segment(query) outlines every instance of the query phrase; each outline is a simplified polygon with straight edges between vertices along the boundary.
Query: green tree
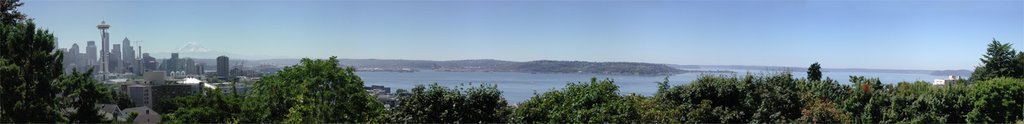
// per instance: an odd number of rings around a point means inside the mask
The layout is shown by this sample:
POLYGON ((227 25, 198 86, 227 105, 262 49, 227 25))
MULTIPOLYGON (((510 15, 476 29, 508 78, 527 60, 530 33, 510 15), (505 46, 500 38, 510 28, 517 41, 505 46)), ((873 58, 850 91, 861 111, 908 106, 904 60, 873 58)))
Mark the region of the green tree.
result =
POLYGON ((979 81, 993 78, 1002 77, 1020 77, 1024 76, 1019 73, 1024 73, 1018 65, 1017 55, 1011 46, 1013 45, 1009 43, 1001 43, 994 39, 988 46, 986 54, 981 58, 982 64, 976 68, 974 73, 972 73, 971 80, 979 81))
POLYGON ((67 117, 67 122, 78 123, 99 123, 113 121, 111 120, 104 120, 104 117, 98 112, 97 103, 109 103, 112 101, 110 95, 111 90, 91 77, 92 73, 92 69, 82 73, 74 71, 70 74, 61 76, 59 86, 64 88, 63 93, 67 95, 62 98, 69 101, 69 107, 74 108, 75 111, 67 117))
POLYGON ((446 88, 435 83, 428 86, 418 85, 412 89, 410 96, 403 96, 399 98, 399 105, 393 110, 395 115, 392 117, 394 121, 412 123, 455 123, 459 122, 466 123, 498 123, 506 121, 507 103, 502 96, 500 91, 493 85, 488 86, 472 87, 464 92, 459 88, 446 88))
POLYGON ((837 108, 833 103, 826 100, 816 99, 804 104, 808 105, 801 109, 802 116, 796 120, 801 123, 851 123, 851 118, 849 114, 837 108))
POLYGON ((627 95, 623 98, 634 104, 634 107, 640 110, 640 116, 642 121, 646 123, 679 123, 683 122, 682 117, 682 112, 681 108, 668 103, 672 102, 668 100, 666 96, 671 87, 669 84, 669 78, 667 75, 662 82, 656 82, 658 86, 658 90, 653 97, 647 97, 634 94, 627 95))
POLYGON ((29 123, 52 123, 56 122, 89 123, 104 122, 103 117, 98 115, 96 108, 96 103, 113 103, 115 96, 113 90, 100 84, 96 80, 91 78, 91 70, 84 72, 75 71, 63 76, 62 60, 63 54, 56 50, 54 35, 46 30, 36 28, 36 25, 16 8, 24 4, 17 0, 5 0, 0 3, 0 76, 0 118, 0 123, 8 122, 29 123))
POLYGON ((932 94, 939 99, 940 103, 938 105, 941 114, 945 115, 945 123, 967 123, 967 113, 971 111, 973 107, 973 100, 969 93, 972 89, 971 85, 960 83, 955 84, 947 84, 946 86, 942 86, 935 89, 932 94))
POLYGON ((165 101, 161 105, 171 108, 170 111, 162 115, 164 122, 175 123, 223 123, 236 122, 242 119, 241 114, 243 113, 241 110, 241 99, 233 95, 225 95, 218 89, 204 89, 204 93, 196 94, 190 96, 180 97, 165 101))
POLYGON ((0 14, 0 23, 5 24, 12 24, 20 22, 25 20, 26 19, 26 15, 16 10, 16 8, 24 4, 19 1, 21 0, 2 0, 4 1, 0 1, 0 14))
POLYGON ((971 98, 974 98, 973 105, 973 109, 968 113, 967 118, 970 122, 979 123, 1007 123, 1012 122, 1015 120, 1024 119, 1024 100, 1024 79, 1000 78, 996 78, 994 79, 978 82, 977 82, 975 87, 969 94, 971 98))
POLYGON ((945 123, 947 115, 940 110, 944 109, 939 98, 932 94, 932 90, 934 87, 928 82, 919 81, 914 83, 902 82, 898 83, 890 92, 885 92, 890 96, 888 101, 889 105, 885 108, 883 108, 883 115, 879 122, 882 123, 894 123, 898 122, 907 123, 945 123))
POLYGON ((262 122, 289 122, 293 123, 354 122, 366 122, 377 121, 383 117, 383 105, 363 89, 363 81, 356 75, 352 67, 344 68, 340 67, 336 56, 326 60, 319 60, 303 59, 299 65, 284 68, 276 74, 265 77, 254 84, 247 99, 249 100, 243 108, 246 113, 245 117, 253 117, 245 121, 262 122))
POLYGON ((1015 62, 1016 64, 1014 67, 1015 72, 1015 76, 1012 77, 1019 78, 1024 78, 1024 51, 1017 53, 1016 56, 1017 57, 1015 62))
POLYGON ((801 115, 800 107, 804 107, 800 97, 800 92, 792 89, 797 89, 797 82, 788 71, 784 71, 783 73, 765 76, 748 76, 744 78, 743 82, 748 82, 753 87, 750 87, 752 92, 748 92, 745 102, 749 108, 755 108, 751 116, 751 122, 758 123, 779 123, 790 122, 802 116, 801 115))
POLYGON ((767 75, 758 75, 748 74, 742 77, 718 75, 705 75, 688 84, 673 87, 663 96, 668 104, 681 107, 683 111, 682 115, 686 123, 743 123, 747 122, 760 123, 781 123, 792 122, 802 116, 800 109, 805 104, 801 100, 801 92, 798 92, 798 83, 788 71, 775 74, 767 75))
POLYGON ((548 91, 542 94, 537 94, 533 97, 521 103, 518 107, 514 109, 510 116, 510 122, 517 123, 533 123, 537 122, 558 123, 591 123, 606 122, 615 123, 638 122, 640 117, 637 109, 633 106, 631 101, 623 99, 618 93, 618 86, 615 85, 612 80, 603 80, 599 81, 593 77, 589 83, 569 83, 564 89, 548 91))
POLYGON ((797 80, 797 91, 800 92, 800 98, 806 103, 811 103, 817 100, 823 100, 834 104, 846 98, 846 97, 850 92, 850 87, 847 85, 838 84, 840 83, 830 78, 825 78, 825 80, 818 81, 804 80, 797 80))
POLYGON ((803 123, 850 123, 852 119, 851 115, 839 108, 837 104, 847 97, 850 90, 849 86, 840 84, 836 81, 826 77, 824 80, 817 81, 807 80, 797 80, 797 92, 799 92, 804 106, 801 111, 802 116, 795 121, 803 123))
MULTIPOLYGON (((23 122, 50 123, 62 121, 61 114, 62 108, 56 94, 59 89, 53 86, 62 73, 62 53, 56 51, 54 43, 55 39, 51 33, 45 30, 37 29, 34 23, 30 21, 22 23, 8 23, 0 24, 0 76, 0 81, 0 96, 4 100, 0 100, 0 122, 23 122)), ((4 1, 2 7, 4 19, 11 17, 13 10, 21 2, 13 1, 4 1)))
POLYGON ((819 63, 815 62, 816 63, 811 64, 807 72, 807 78, 812 81, 820 81, 822 76, 821 68, 819 63))
POLYGON ((123 108, 126 108, 135 107, 135 104, 132 102, 130 97, 125 93, 116 92, 112 90, 111 91, 106 93, 110 96, 111 96, 113 101, 106 103, 114 103, 119 106, 123 108))
POLYGON ((508 107, 507 101, 503 98, 502 91, 498 90, 496 85, 483 85, 483 84, 478 87, 472 87, 466 90, 466 98, 464 101, 466 107, 462 109, 468 115, 464 117, 463 122, 480 123, 499 123, 507 121, 508 107))
POLYGON ((734 123, 749 122, 751 108, 747 108, 744 104, 746 100, 747 92, 750 86, 748 82, 742 81, 738 78, 734 76, 731 77, 723 76, 703 75, 689 84, 672 87, 664 96, 668 103, 673 105, 682 107, 684 120, 687 123, 734 123))
POLYGON ((853 83, 849 96, 840 104, 840 108, 852 115, 853 123, 875 123, 880 121, 883 114, 883 109, 889 106, 889 96, 885 92, 884 86, 881 83, 877 78, 866 78, 862 76, 850 76, 850 82, 853 83))

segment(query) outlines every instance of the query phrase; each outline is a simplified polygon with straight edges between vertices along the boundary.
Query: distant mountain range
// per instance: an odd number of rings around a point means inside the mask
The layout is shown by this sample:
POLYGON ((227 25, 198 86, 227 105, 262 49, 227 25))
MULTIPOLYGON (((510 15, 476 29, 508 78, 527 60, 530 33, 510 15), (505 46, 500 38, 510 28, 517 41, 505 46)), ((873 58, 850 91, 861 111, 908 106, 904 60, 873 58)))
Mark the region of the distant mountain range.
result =
MULTIPOLYGON (((829 72, 861 72, 884 73, 894 73, 917 74, 928 74, 936 76, 947 76, 952 75, 969 77, 973 71, 969 70, 923 70, 901 69, 875 69, 853 68, 823 68, 822 71, 829 72)), ((808 67, 796 67, 774 66, 763 66, 741 65, 684 65, 668 64, 669 66, 682 69, 710 70, 724 69, 737 70, 757 70, 780 71, 787 70, 795 72, 806 72, 808 67)))
MULTIPOLYGON (((596 74, 619 75, 629 75, 652 76, 669 75, 690 72, 694 72, 671 67, 664 64, 660 64, 629 62, 598 62, 541 60, 525 62, 519 62, 488 59, 466 60, 441 61, 419 60, 381 59, 340 59, 342 66, 351 66, 357 68, 378 68, 391 69, 400 68, 423 69, 446 72, 512 72, 535 73, 575 73, 596 74)), ((246 61, 247 66, 264 65, 291 65, 298 64, 300 59, 270 59, 266 60, 258 60, 246 61)))
POLYGON ((371 59, 341 59, 341 63, 346 66, 351 66, 359 68, 405 68, 428 69, 435 71, 452 72, 513 72, 536 73, 577 73, 596 74, 619 75, 635 75, 650 76, 669 75, 688 72, 662 64, 641 63, 631 62, 596 62, 574 61, 563 61, 541 60, 525 62, 518 62, 488 59, 470 60, 438 61, 414 60, 393 60, 371 59))
POLYGON ((181 47, 179 47, 171 52, 156 52, 150 53, 152 57, 157 58, 169 58, 172 53, 178 53, 180 58, 215 58, 221 56, 227 56, 231 58, 259 59, 264 58, 269 58, 269 56, 262 56, 250 55, 238 54, 227 52, 209 49, 203 46, 196 42, 187 42, 181 47))

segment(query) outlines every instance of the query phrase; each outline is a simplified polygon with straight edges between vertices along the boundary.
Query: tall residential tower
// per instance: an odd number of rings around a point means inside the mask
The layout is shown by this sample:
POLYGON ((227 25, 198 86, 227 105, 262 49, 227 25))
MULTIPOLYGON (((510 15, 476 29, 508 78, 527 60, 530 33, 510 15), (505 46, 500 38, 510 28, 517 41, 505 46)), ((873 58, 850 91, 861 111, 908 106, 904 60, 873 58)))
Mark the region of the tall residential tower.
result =
POLYGON ((218 76, 220 76, 225 79, 229 79, 231 77, 229 67, 229 58, 225 56, 220 56, 216 58, 217 62, 217 70, 218 76))

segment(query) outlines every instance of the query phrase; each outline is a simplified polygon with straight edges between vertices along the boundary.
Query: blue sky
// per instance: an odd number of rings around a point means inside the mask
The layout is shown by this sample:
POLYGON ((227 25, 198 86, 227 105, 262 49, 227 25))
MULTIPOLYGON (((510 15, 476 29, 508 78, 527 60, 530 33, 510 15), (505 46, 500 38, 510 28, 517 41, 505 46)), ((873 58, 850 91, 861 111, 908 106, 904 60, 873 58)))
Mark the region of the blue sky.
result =
POLYGON ((583 1, 568 0, 556 1, 477 1, 469 0, 447 1, 164 1, 39 1, 32 0, 19 9, 33 18, 38 25, 56 34, 62 48, 78 42, 83 48, 86 41, 99 41, 100 33, 94 26, 105 19, 111 26, 112 45, 126 38, 143 41, 145 52, 172 52, 189 42, 195 42, 212 50, 258 56, 251 59, 278 58, 325 57, 434 60, 493 59, 520 61, 542 60, 627 61, 678 64, 804 66, 820 61, 827 68, 959 69, 974 69, 991 38, 1013 43, 1018 50, 1024 50, 1024 0, 992 1, 869 1, 865 0, 819 1, 583 1))

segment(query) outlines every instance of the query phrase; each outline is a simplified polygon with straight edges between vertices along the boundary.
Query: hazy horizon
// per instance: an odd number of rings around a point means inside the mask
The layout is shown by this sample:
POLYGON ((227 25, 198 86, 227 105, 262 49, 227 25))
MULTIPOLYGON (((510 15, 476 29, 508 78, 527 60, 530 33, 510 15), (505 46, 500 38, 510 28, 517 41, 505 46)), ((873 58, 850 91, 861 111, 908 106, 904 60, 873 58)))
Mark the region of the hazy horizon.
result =
POLYGON ((251 59, 295 58, 326 58, 330 56, 357 59, 453 60, 488 59, 515 61, 556 60, 639 62, 689 65, 746 65, 803 67, 818 61, 826 68, 910 69, 935 70, 974 69, 992 38, 1021 47, 1024 43, 1024 1, 994 1, 775 1, 769 2, 747 1, 27 1, 19 10, 32 17, 39 27, 50 30, 58 38, 59 48, 67 48, 76 42, 84 50, 86 40, 99 42, 100 32, 95 27, 101 20, 110 24, 111 44, 120 44, 122 39, 141 40, 144 51, 152 54, 173 52, 189 43, 204 47, 209 51, 240 55, 232 58, 251 59))

